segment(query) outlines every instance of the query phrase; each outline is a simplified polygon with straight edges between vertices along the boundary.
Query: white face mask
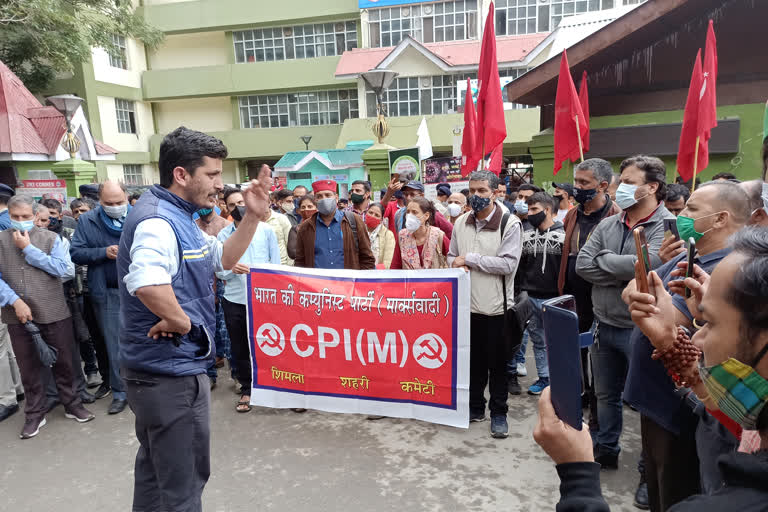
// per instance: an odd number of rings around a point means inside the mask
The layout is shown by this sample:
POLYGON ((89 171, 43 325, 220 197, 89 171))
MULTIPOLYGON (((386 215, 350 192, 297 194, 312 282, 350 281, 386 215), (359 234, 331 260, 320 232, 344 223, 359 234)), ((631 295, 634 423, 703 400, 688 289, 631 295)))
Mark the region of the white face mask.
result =
POLYGON ((282 210, 287 213, 293 213, 295 209, 295 205, 291 202, 282 202, 281 205, 282 210))
POLYGON ((128 204, 113 206, 106 206, 102 205, 103 210, 109 217, 115 219, 119 219, 123 217, 127 212, 128 204))
POLYGON ((462 206, 458 204, 454 203, 449 203, 447 206, 448 212, 451 217, 458 217, 462 210, 462 206))
POLYGON ((421 221, 416 215, 410 214, 406 214, 405 226, 406 230, 412 233, 419 229, 421 226, 421 221))

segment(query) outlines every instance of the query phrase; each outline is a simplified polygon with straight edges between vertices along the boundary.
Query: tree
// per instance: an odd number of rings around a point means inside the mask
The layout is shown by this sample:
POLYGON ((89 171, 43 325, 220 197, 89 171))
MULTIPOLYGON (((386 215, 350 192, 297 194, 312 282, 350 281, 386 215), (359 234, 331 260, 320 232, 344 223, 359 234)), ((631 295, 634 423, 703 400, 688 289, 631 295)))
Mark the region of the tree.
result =
POLYGON ((33 92, 39 92, 49 87, 58 72, 74 71, 76 65, 90 60, 92 47, 101 47, 113 55, 119 55, 119 50, 115 45, 113 36, 117 34, 140 40, 150 49, 158 47, 163 38, 162 32, 150 26, 135 10, 130 0, 0 0, 0 58, 25 84, 33 92))

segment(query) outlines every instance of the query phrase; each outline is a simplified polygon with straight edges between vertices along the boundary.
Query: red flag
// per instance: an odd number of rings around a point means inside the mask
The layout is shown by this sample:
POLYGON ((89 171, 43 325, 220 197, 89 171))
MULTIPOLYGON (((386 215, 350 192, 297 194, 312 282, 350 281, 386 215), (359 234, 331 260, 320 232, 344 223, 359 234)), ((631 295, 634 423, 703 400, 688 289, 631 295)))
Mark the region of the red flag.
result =
MULTIPOLYGON (((712 21, 710 19, 708 29, 704 56, 703 79, 699 100, 698 127, 698 134, 702 140, 708 142, 711 137, 711 129, 717 126, 717 116, 716 83, 718 71, 717 44, 712 21)), ((699 154, 699 162, 703 155, 708 162, 708 150, 705 155, 699 154)))
POLYGON ((702 152, 702 143, 707 144, 700 138, 697 168, 694 172, 696 140, 700 133, 698 129, 699 108, 700 104, 699 100, 703 82, 703 76, 701 60, 701 50, 699 49, 695 61, 685 108, 677 159, 677 172, 685 182, 690 180, 704 168, 702 159, 705 155, 708 164, 708 155, 705 147, 702 152))
POLYGON ((562 56, 555 105, 554 148, 554 175, 562 168, 562 163, 567 159, 574 161, 580 158, 580 149, 578 131, 583 135, 587 129, 587 125, 569 68, 566 52, 564 50, 562 56))
POLYGON ((503 142, 507 134, 506 130, 502 96, 496 54, 496 42, 494 24, 494 6, 491 2, 483 34, 478 74, 478 84, 480 88, 477 99, 478 153, 482 155, 503 142))
POLYGON ((486 161, 487 163, 486 170, 492 172, 498 176, 500 175, 501 170, 503 162, 503 144, 499 144, 491 153, 489 157, 486 161))
POLYGON ((582 139, 583 150, 585 153, 589 151, 590 143, 590 123, 589 104, 587 82, 587 73, 585 69, 583 73, 579 91, 579 97, 580 103, 586 124, 586 129, 581 133, 582 139))
POLYGON ((477 140, 477 123, 475 107, 473 100, 470 80, 468 77, 464 105, 464 126, 462 136, 462 142, 461 146, 462 154, 461 172, 462 176, 466 176, 471 172, 477 169, 477 165, 480 159, 480 156, 478 151, 479 147, 477 140))

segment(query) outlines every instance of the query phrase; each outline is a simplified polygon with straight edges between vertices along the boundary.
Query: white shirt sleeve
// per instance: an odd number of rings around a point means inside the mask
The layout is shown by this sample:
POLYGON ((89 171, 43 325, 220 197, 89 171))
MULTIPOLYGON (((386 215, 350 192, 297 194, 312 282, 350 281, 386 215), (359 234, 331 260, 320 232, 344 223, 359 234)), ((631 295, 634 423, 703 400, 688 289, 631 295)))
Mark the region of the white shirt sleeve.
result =
POLYGON ((131 262, 128 273, 123 279, 129 293, 134 296, 137 289, 147 286, 170 284, 173 276, 178 272, 179 255, 177 238, 172 228, 168 222, 159 218, 152 218, 140 222, 135 229, 133 241, 130 251, 131 262))
MULTIPOLYGON (((129 268, 129 272, 124 278, 127 290, 131 295, 135 295, 135 291, 140 288, 146 286, 169 284, 178 271, 179 263, 178 241, 175 233, 169 223, 163 219, 157 218, 152 218, 143 221, 137 225, 131 249, 131 258, 132 262, 129 268)), ((201 232, 213 261, 214 271, 223 271, 221 260, 223 244, 214 237, 201 232)))

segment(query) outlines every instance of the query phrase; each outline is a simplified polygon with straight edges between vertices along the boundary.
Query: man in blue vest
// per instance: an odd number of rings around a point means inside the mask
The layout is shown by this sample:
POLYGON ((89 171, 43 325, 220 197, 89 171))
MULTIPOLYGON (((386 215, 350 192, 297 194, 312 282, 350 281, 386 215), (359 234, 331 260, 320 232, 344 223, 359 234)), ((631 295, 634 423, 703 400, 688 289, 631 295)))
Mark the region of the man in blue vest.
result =
POLYGON ((117 258, 120 290, 121 325, 119 358, 127 393, 128 402, 136 417, 136 436, 140 443, 135 464, 134 511, 202 511, 201 496, 210 473, 210 384, 206 371, 214 357, 213 335, 216 327, 213 282, 214 271, 231 270, 245 252, 269 206, 268 190, 255 179, 243 193, 246 210, 237 230, 223 243, 201 231, 192 219, 193 213, 201 208, 213 208, 222 189, 222 160, 227 157, 227 149, 221 141, 206 134, 181 127, 164 137, 159 154, 160 183, 143 194, 125 220, 117 258))
POLYGON ((14 189, 7 185, 0 183, 0 232, 11 227, 10 217, 7 206, 8 202, 13 195, 15 195, 14 189))

